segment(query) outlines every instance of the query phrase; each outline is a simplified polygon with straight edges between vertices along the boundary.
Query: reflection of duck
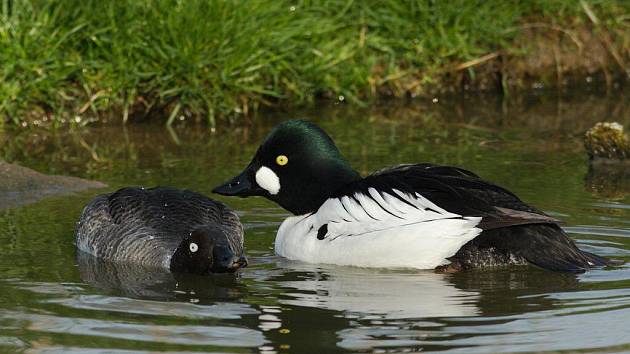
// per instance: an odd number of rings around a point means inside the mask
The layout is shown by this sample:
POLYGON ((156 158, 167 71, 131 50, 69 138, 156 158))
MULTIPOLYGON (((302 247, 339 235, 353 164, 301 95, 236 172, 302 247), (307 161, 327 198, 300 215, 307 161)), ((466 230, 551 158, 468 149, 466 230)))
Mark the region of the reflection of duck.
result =
POLYGON ((478 293, 478 299, 475 303, 481 315, 486 316, 502 316, 530 312, 534 310, 552 309, 554 301, 543 295, 548 293, 570 291, 576 289, 579 283, 577 275, 569 273, 554 273, 533 269, 513 267, 507 271, 494 270, 481 272, 477 271, 451 274, 449 281, 455 288, 478 293), (540 295, 534 300, 530 297, 540 295))
POLYGON ((397 271, 327 265, 317 265, 280 259, 276 273, 256 280, 285 290, 278 300, 284 305, 273 313, 277 328, 286 328, 284 333, 272 331, 265 333, 273 342, 290 342, 292 351, 297 353, 312 352, 312 348, 342 348, 367 352, 378 349, 407 348, 410 352, 429 351, 432 344, 443 350, 449 342, 459 338, 477 338, 474 328, 480 321, 503 324, 532 311, 543 313, 557 307, 557 301, 548 293, 573 291, 578 285, 577 276, 570 273, 548 272, 542 270, 522 267, 511 267, 507 269, 463 272, 452 274, 411 271, 397 271), (468 333, 459 336, 456 331, 460 328, 468 333))
POLYGON ((287 299, 281 300, 283 304, 340 311, 361 317, 368 316, 391 319, 400 318, 444 317, 455 316, 459 317, 476 315, 478 310, 475 304, 479 296, 479 292, 457 289, 445 275, 432 272, 399 272, 384 270, 362 268, 329 266, 319 267, 310 264, 284 261, 282 266, 303 275, 300 279, 283 281, 280 285, 297 290, 286 292, 287 299))
POLYGON ((203 277, 181 273, 172 273, 166 270, 145 267, 134 264, 105 261, 82 252, 77 252, 77 260, 81 279, 92 286, 103 291, 115 293, 134 298, 144 298, 164 300, 202 301, 213 301, 225 299, 237 299, 243 296, 243 290, 234 276, 222 275, 215 275, 208 277, 203 277))
MULTIPOLYGON (((475 271, 452 274, 442 274, 431 272, 411 272, 380 270, 364 268, 313 265, 301 262, 281 261, 279 266, 288 270, 277 285, 293 289, 286 292, 286 299, 281 300, 283 304, 298 306, 340 311, 351 317, 366 318, 399 319, 447 317, 462 317, 480 315, 503 315, 531 311, 532 301, 522 297, 530 295, 558 291, 566 291, 577 287, 578 281, 576 275, 564 273, 552 273, 518 267, 505 270, 475 271)), ((542 297, 536 301, 537 309, 547 308, 552 305, 550 301, 542 297)))

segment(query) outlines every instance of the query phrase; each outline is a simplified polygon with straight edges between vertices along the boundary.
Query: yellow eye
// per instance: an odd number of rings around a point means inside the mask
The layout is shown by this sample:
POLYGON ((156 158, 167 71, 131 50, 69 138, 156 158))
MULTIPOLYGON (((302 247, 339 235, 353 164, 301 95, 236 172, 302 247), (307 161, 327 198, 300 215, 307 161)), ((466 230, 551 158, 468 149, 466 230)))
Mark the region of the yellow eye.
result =
POLYGON ((288 162, 288 157, 284 155, 278 155, 276 159, 276 163, 281 166, 283 166, 287 164, 288 162))

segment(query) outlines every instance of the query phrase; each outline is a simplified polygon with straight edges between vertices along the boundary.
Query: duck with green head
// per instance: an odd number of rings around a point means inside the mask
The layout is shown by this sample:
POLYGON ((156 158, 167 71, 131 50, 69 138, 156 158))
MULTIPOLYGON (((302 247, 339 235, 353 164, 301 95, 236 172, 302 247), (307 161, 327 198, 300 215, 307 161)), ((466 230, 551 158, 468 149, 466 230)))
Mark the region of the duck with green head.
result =
POLYGON ((287 258, 306 262, 371 267, 438 269, 458 270, 486 266, 531 263, 544 268, 561 271, 582 272, 592 267, 609 264, 609 260, 580 250, 558 225, 559 221, 524 203, 516 195, 501 187, 483 180, 474 173, 460 168, 426 163, 399 165, 362 177, 341 154, 331 138, 315 124, 300 120, 291 120, 280 124, 271 131, 261 144, 252 160, 242 173, 213 190, 218 194, 243 197, 262 196, 275 202, 295 215, 286 219, 279 228, 275 243, 276 254, 287 258))

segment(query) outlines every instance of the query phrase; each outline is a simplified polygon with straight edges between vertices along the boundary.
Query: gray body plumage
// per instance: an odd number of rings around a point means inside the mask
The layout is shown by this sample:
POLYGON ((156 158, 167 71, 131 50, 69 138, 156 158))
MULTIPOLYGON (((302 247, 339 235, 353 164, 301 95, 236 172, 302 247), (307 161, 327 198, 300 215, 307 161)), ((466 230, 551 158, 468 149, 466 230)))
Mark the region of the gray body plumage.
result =
POLYGON ((233 252, 239 255, 243 254, 243 228, 236 213, 222 203, 191 191, 160 187, 148 189, 131 187, 122 189, 116 192, 97 196, 85 207, 76 228, 75 241, 78 249, 102 259, 118 262, 129 262, 151 267, 169 268, 172 255, 185 237, 191 234, 194 230, 206 228, 217 228, 223 231, 233 252))

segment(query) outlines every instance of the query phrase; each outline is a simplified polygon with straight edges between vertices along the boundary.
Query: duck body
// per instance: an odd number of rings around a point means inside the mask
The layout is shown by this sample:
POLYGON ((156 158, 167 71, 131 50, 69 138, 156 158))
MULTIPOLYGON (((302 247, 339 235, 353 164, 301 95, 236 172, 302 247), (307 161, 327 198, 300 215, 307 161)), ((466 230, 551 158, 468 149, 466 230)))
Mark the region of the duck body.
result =
POLYGON ((283 222, 276 238, 275 249, 277 254, 294 260, 369 267, 376 267, 432 269, 449 264, 467 268, 525 263, 529 262, 553 269, 578 271, 586 267, 604 264, 601 258, 579 250, 557 225, 559 221, 524 203, 509 191, 481 179, 469 171, 453 167, 428 164, 400 165, 383 170, 346 186, 333 197, 328 199, 314 214, 291 217, 283 222), (393 258, 391 250, 396 250, 393 258), (448 210, 437 205, 447 206, 448 210))
POLYGON ((447 258, 451 256, 466 243, 479 235, 482 230, 477 226, 482 218, 474 216, 466 217, 445 210, 415 191, 404 192, 405 188, 401 185, 380 189, 377 185, 382 172, 345 187, 344 191, 325 201, 315 213, 292 217, 285 220, 279 228, 275 244, 276 253, 290 259, 314 262, 371 267, 399 267, 431 269, 449 262, 447 258), (392 258, 392 250, 396 250, 396 256, 392 258))
POLYGON ((243 252, 243 228, 236 213, 223 204, 192 191, 161 187, 147 189, 136 187, 127 187, 112 193, 97 196, 85 207, 76 228, 75 235, 76 246, 81 251, 107 261, 132 263, 148 267, 166 269, 171 271, 204 274, 219 272, 231 272, 247 264, 243 252))
POLYGON ((276 202, 296 215, 285 220, 279 228, 275 243, 275 252, 286 258, 314 263, 326 263, 367 267, 383 267, 433 269, 447 266, 462 269, 501 265, 530 263, 552 270, 579 272, 609 263, 606 259, 580 250, 558 225, 560 221, 525 203, 511 192, 461 168, 424 163, 401 165, 381 170, 363 178, 349 166, 326 133, 314 124, 302 121, 290 121, 281 124, 270 133, 245 171, 214 191, 221 194, 245 196, 261 195, 276 202))

